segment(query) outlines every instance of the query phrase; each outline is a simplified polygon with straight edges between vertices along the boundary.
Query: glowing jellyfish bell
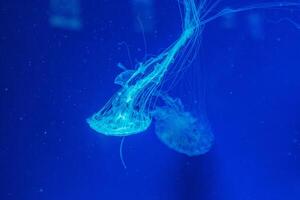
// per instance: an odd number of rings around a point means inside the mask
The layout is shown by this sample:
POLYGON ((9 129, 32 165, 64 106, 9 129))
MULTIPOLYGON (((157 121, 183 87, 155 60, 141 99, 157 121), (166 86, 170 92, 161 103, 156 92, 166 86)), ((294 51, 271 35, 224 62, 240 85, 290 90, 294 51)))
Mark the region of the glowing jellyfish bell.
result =
POLYGON ((171 97, 164 95, 162 97, 166 105, 161 107, 157 107, 155 111, 153 111, 153 115, 155 119, 155 130, 156 134, 160 140, 170 148, 180 153, 185 154, 189 156, 195 156, 203 154, 209 151, 212 145, 213 141, 213 135, 207 123, 201 121, 193 116, 190 112, 185 111, 180 99, 172 99, 171 97))
MULTIPOLYGON (((94 115, 87 119, 87 121, 91 128, 103 134, 113 136, 124 136, 142 132, 146 130, 149 126, 151 122, 151 117, 147 114, 145 106, 146 105, 143 100, 145 97, 141 96, 137 97, 130 93, 134 90, 128 90, 122 89, 112 97, 112 99, 98 112, 94 114, 94 115)), ((135 92, 135 88, 130 88, 134 89, 135 92)))

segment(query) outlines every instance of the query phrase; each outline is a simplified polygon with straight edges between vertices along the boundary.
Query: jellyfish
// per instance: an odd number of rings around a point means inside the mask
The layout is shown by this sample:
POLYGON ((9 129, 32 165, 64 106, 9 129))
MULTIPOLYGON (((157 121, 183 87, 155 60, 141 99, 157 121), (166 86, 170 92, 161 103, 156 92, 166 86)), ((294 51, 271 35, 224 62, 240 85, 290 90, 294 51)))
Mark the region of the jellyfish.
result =
MULTIPOLYGON (((160 90, 167 79, 166 74, 171 70, 175 71, 174 80, 178 77, 177 73, 179 73, 191 63, 189 56, 196 53, 195 49, 198 39, 201 35, 205 25, 209 22, 219 17, 229 14, 255 9, 281 7, 300 7, 300 3, 287 3, 285 2, 265 3, 238 8, 227 8, 213 14, 211 12, 216 6, 220 0, 211 3, 210 1, 200 0, 198 5, 192 0, 177 0, 179 6, 182 19, 182 31, 178 38, 168 47, 158 55, 147 59, 143 62, 138 63, 134 69, 125 69, 115 78, 115 83, 122 86, 108 101, 100 110, 87 119, 87 122, 91 128, 97 132, 110 136, 126 136, 141 133, 148 129, 152 121, 152 112, 155 108, 156 99, 155 94, 160 90), (177 72, 174 68, 177 67, 177 72)), ((186 131, 187 125, 192 126, 194 133, 204 134, 205 127, 199 126, 196 119, 187 112, 180 110, 180 103, 173 106, 168 106, 162 110, 156 109, 158 120, 160 115, 170 119, 170 113, 176 114, 176 123, 180 122, 183 126, 173 128, 173 136, 179 136, 178 130, 186 131)), ((172 128, 172 126, 158 126, 159 135, 164 136, 163 132, 165 128, 172 128)), ((195 144, 199 143, 201 137, 197 135, 195 144)), ((166 120, 166 122, 175 123, 171 121, 166 120)), ((199 134, 190 134, 194 136, 199 134)))
POLYGON ((150 126, 152 120, 150 112, 153 106, 151 105, 155 93, 163 82, 163 79, 166 73, 181 49, 184 48, 187 43, 197 36, 197 32, 199 28, 199 18, 197 8, 193 0, 185 0, 183 2, 185 15, 183 25, 183 31, 179 38, 173 44, 160 54, 155 57, 150 58, 143 63, 139 63, 136 69, 126 69, 115 78, 115 83, 121 86, 121 89, 115 93, 111 99, 107 102, 101 110, 87 119, 89 126, 96 131, 103 134, 111 136, 126 136, 143 132, 150 126))
POLYGON ((166 145, 170 148, 180 153, 185 154, 189 156, 195 156, 199 155, 204 154, 209 151, 213 143, 214 137, 210 128, 207 122, 202 121, 193 116, 190 112, 185 111, 184 107, 180 99, 173 99, 165 93, 162 97, 164 102, 166 105, 156 108, 152 113, 155 120, 155 132, 160 141, 166 145))

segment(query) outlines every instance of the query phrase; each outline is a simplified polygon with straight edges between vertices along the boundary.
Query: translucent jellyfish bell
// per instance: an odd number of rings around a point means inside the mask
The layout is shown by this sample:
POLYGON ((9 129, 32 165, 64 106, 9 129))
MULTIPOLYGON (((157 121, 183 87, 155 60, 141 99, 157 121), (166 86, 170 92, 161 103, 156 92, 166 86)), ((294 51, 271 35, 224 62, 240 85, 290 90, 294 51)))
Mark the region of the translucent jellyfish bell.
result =
POLYGON ((203 154, 209 151, 212 145, 214 136, 206 123, 202 124, 199 120, 191 115, 191 113, 184 111, 183 105, 179 99, 172 99, 168 96, 164 96, 163 98, 167 106, 159 107, 152 113, 156 122, 155 126, 155 130, 156 134, 160 140, 170 148, 178 152, 185 154, 189 156, 195 156, 203 154))
POLYGON ((126 136, 139 133, 145 131, 149 126, 151 122, 151 118, 147 116, 142 113, 135 111, 131 111, 130 115, 129 117, 128 112, 123 112, 125 113, 119 112, 113 113, 112 115, 108 114, 103 115, 101 114, 96 114, 86 120, 91 128, 100 133, 111 136, 126 136))
POLYGON ((115 95, 101 110, 93 115, 87 119, 87 122, 91 128, 100 133, 111 136, 126 136, 139 133, 145 131, 149 127, 151 122, 151 118, 147 111, 143 108, 141 106, 139 102, 134 102, 138 100, 136 98, 129 101, 127 101, 121 93, 123 92, 121 90, 120 93, 115 95))

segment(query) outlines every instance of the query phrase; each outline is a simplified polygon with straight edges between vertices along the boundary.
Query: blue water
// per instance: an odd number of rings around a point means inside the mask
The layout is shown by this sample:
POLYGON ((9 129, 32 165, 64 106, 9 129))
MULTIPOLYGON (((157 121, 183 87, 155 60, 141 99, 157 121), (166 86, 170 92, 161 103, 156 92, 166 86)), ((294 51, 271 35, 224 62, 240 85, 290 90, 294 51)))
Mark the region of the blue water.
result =
MULTIPOLYGON (((103 136, 89 128, 85 119, 100 108, 120 86, 113 84, 115 76, 122 71, 117 66, 119 62, 130 68, 136 63, 159 53, 177 38, 180 33, 181 23, 176 0, 157 0, 152 2, 132 0, 102 0, 81 1, 78 8, 69 8, 55 10, 48 1, 23 1, 9 0, 0 2, 0 132, 0 200, 30 200, 34 199, 49 200, 72 199, 76 200, 99 199, 192 200, 196 199, 207 200, 300 200, 300 53, 300 31, 295 23, 300 22, 299 11, 291 9, 254 10, 217 19, 206 25, 197 57, 170 92, 173 96, 179 96, 190 111, 206 117, 214 134, 215 141, 209 153, 195 157, 188 157, 171 150, 159 141, 154 132, 153 125, 146 132, 126 138, 123 145, 123 154, 127 169, 123 167, 119 154, 121 138, 103 136), (51 21, 50 18, 68 11, 66 21, 51 21), (193 107, 195 100, 200 102, 198 107, 193 107)), ((261 1, 223 0, 215 10, 230 6, 237 7, 261 1)))

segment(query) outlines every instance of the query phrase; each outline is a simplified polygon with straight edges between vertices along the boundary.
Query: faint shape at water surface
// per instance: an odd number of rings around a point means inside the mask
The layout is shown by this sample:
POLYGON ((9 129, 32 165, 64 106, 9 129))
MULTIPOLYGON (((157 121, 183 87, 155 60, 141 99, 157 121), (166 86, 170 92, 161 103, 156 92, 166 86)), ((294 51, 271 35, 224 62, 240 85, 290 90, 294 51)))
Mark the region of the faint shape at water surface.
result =
POLYGON ((82 23, 80 15, 80 10, 81 12, 80 5, 80 0, 50 0, 50 14, 49 21, 52 26, 56 28, 66 29, 71 30, 80 30, 82 27, 82 23))

